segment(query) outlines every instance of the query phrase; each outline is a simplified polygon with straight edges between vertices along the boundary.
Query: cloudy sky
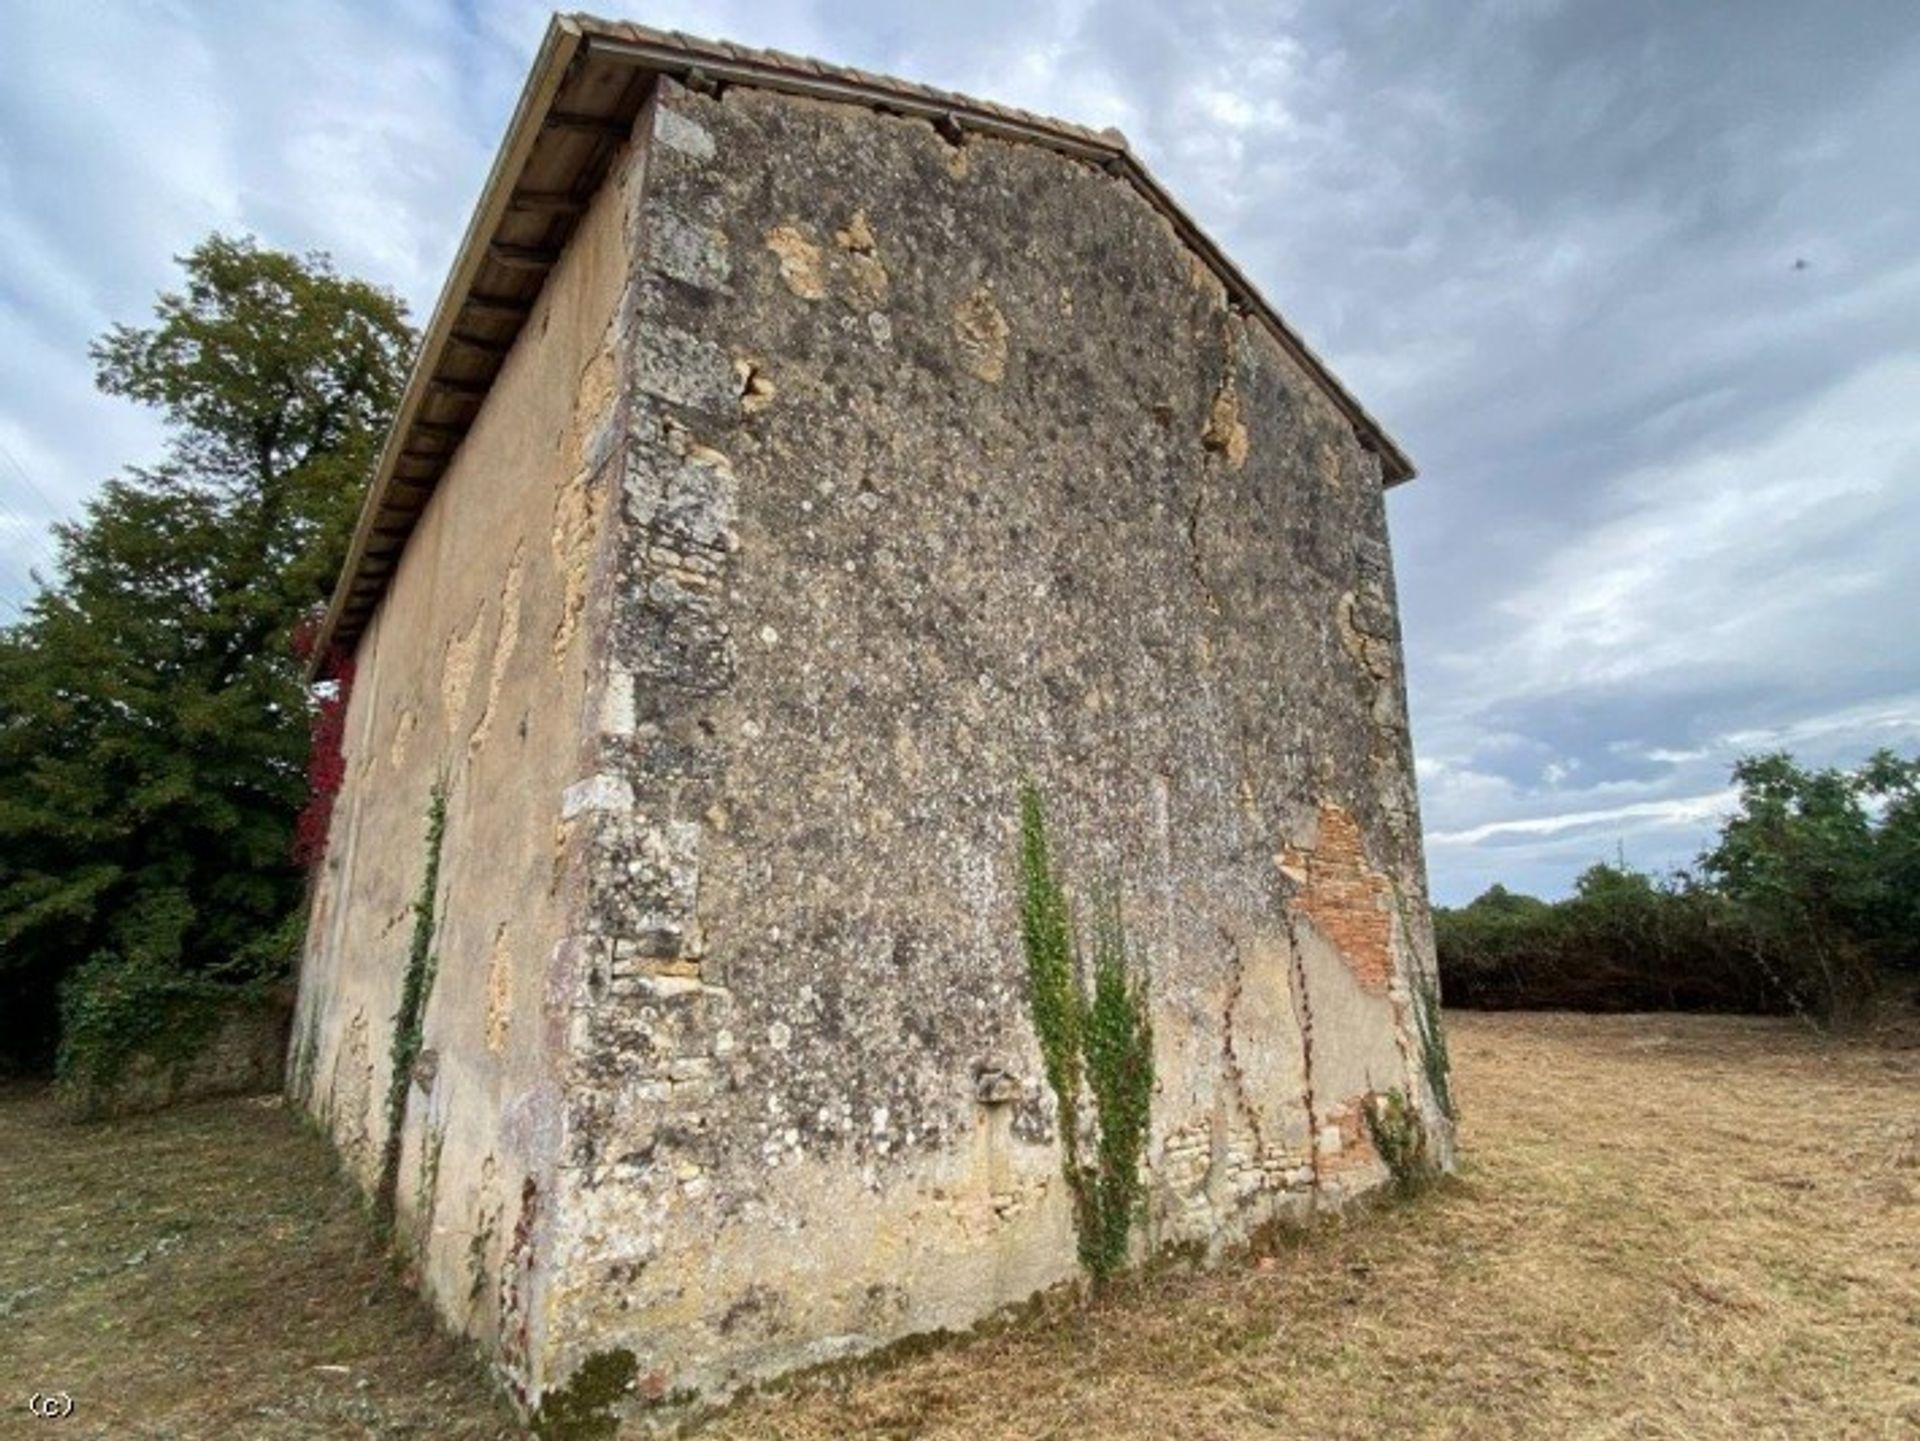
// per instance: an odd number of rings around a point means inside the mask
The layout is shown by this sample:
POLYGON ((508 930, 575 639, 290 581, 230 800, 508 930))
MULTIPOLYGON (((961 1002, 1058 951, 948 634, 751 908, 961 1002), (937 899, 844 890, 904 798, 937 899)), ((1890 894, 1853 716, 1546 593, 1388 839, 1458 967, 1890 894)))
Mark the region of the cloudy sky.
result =
MULTIPOLYGON (((1115 124, 1411 452, 1424 474, 1391 498, 1435 894, 1459 902, 1495 880, 1553 895, 1600 857, 1663 868, 1692 856, 1724 807, 1730 759, 1766 747, 1827 763, 1920 744, 1920 168, 1920 12, 1907 0, 1810 5, 1803 0, 1355 3, 1127 0, 705 4, 647 0, 633 18, 910 76, 1097 125, 1115 124)), ((160 448, 150 417, 93 393, 86 342, 116 320, 141 320, 176 254, 216 228, 333 256, 429 310, 546 18, 542 7, 503 0, 367 0, 360 4, 3 0, 0 15, 0 537, 0 623, 48 566, 46 522, 74 514, 101 477, 160 448)))

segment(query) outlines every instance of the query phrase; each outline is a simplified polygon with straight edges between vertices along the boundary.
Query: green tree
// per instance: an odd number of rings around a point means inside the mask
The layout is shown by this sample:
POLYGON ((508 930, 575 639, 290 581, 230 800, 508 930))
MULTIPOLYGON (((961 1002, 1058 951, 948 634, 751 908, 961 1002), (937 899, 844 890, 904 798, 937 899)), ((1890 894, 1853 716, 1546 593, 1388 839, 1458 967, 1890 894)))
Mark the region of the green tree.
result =
POLYGON ((1877 928, 1884 959, 1892 965, 1920 968, 1920 756, 1904 759, 1885 749, 1870 757, 1862 772, 1862 781, 1869 803, 1881 813, 1875 839, 1875 866, 1882 886, 1882 906, 1877 928))
POLYGON ((1855 768, 1807 769, 1785 754, 1750 755, 1734 766, 1739 805, 1695 870, 1657 879, 1618 865, 1596 864, 1578 878, 1573 895, 1551 904, 1494 886, 1464 908, 1434 910, 1436 949, 1449 1004, 1495 1008, 1796 1010, 1828 1025, 1855 1023, 1874 1004, 1888 968, 1920 966, 1920 759, 1882 750, 1855 768))
POLYGON ((240 978, 266 974, 288 957, 303 881, 291 858, 292 823, 303 801, 310 699, 288 640, 298 621, 326 599, 413 347, 403 304, 387 290, 337 274, 325 255, 296 256, 215 235, 181 258, 185 288, 160 296, 152 327, 117 326, 93 347, 100 389, 160 409, 170 427, 165 462, 108 480, 79 522, 57 528, 59 578, 0 639, 0 1049, 16 1063, 44 1064, 52 1055, 60 984, 83 961, 240 978))
POLYGON ((1702 872, 1745 917, 1757 936, 1756 961, 1770 952, 1791 971, 1786 981, 1802 1005, 1830 1023, 1845 1023, 1872 997, 1876 981, 1874 945, 1884 927, 1889 900, 1868 805, 1869 785, 1867 770, 1805 769, 1784 752, 1747 757, 1735 764, 1733 777, 1741 792, 1737 810, 1724 824, 1716 844, 1699 859, 1702 872))

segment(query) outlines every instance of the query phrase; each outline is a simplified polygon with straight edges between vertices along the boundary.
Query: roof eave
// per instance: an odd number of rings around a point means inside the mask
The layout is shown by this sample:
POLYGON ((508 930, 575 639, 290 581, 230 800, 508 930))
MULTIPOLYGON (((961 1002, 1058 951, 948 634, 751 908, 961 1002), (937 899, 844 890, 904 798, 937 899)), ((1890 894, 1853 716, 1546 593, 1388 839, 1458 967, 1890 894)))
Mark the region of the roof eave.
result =
POLYGON ((426 329, 393 418, 323 621, 316 635, 309 668, 314 675, 321 671, 366 558, 383 495, 391 486, 400 455, 421 412, 453 330, 486 253, 487 244, 504 213, 517 176, 540 133, 546 113, 581 48, 585 34, 575 16, 555 14, 550 21, 426 329))

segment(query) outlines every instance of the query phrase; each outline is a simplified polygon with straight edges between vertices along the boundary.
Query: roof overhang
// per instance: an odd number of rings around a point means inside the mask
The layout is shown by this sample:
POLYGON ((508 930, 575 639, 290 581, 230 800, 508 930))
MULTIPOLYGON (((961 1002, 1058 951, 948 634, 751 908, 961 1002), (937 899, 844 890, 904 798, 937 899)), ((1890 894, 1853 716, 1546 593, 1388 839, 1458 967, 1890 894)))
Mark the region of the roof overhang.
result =
POLYGON ((813 60, 578 15, 556 15, 551 21, 426 330, 375 472, 313 652, 316 668, 334 646, 353 646, 385 591, 413 529, 464 437, 574 227, 626 139, 654 76, 667 75, 698 89, 740 85, 859 105, 926 119, 950 135, 977 134, 1044 146, 1101 166, 1130 185, 1165 216, 1185 245, 1217 275, 1235 307, 1262 324, 1352 425, 1362 444, 1380 456, 1385 485, 1399 484, 1416 474, 1412 462, 1236 266, 1135 158, 1123 137, 924 86, 813 60))

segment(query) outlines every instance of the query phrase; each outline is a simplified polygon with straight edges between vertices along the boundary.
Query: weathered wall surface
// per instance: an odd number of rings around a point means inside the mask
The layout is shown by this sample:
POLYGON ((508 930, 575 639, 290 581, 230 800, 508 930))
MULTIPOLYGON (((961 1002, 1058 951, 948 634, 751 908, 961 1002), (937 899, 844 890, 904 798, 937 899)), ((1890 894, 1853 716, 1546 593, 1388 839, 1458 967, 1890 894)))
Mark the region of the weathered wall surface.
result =
POLYGON ((1072 1228, 1025 991, 1014 885, 1016 786, 1024 772, 1041 786, 1073 878, 1115 877, 1152 970, 1157 1042, 1149 1244, 1224 1242, 1266 1220, 1380 1180, 1357 1109, 1368 1090, 1420 1090, 1408 1032, 1408 975, 1431 959, 1378 463, 1263 330, 1238 314, 1147 204, 1114 178, 1045 150, 977 138, 955 147, 922 123, 735 88, 716 100, 661 82, 636 236, 636 311, 623 361, 628 431, 622 503, 609 518, 618 564, 593 777, 580 788, 589 905, 554 981, 573 1009, 545 1339, 534 1381, 552 1385, 597 1350, 631 1348, 644 1396, 720 1387, 934 1326, 962 1324, 1074 1272, 1072 1228))
POLYGON ((188 1056, 167 1056, 136 1049, 111 1081, 99 1086, 79 1081, 63 1081, 58 1090, 62 1105, 81 1117, 120 1116, 153 1111, 204 1098, 265 1093, 278 1089, 285 1068, 290 1017, 289 996, 279 989, 264 995, 241 993, 224 1001, 210 1032, 188 1056))
POLYGON ((448 814, 436 907, 435 976, 424 1015, 421 1058, 408 1092, 398 1191, 398 1235, 418 1253, 425 1291, 452 1325, 489 1341, 517 1376, 542 1324, 531 1260, 543 1240, 560 1126, 566 1011, 549 1009, 546 976, 580 902, 566 794, 590 762, 595 580, 618 458, 615 323, 629 274, 625 217, 639 162, 631 155, 597 197, 536 305, 484 407, 414 532, 392 585, 359 647, 346 733, 347 772, 312 908, 290 1073, 294 1092, 331 1133, 349 1166, 371 1190, 380 1171, 396 1010, 427 853, 424 831, 432 786, 445 782, 448 814))

